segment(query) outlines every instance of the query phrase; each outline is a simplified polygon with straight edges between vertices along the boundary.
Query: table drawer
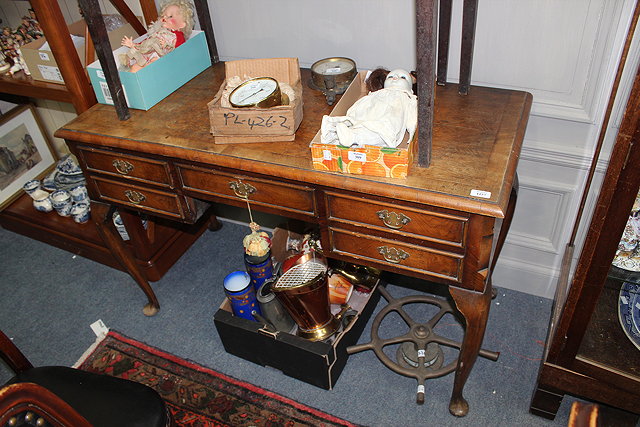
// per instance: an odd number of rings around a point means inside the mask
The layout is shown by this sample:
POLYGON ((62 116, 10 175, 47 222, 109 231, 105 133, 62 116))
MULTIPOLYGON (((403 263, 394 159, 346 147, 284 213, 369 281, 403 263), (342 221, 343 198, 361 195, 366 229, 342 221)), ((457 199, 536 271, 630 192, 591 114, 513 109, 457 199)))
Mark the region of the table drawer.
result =
POLYGON ((335 193, 327 192, 326 196, 328 220, 364 226, 399 234, 451 245, 459 248, 464 247, 465 230, 467 222, 467 217, 432 210, 411 208, 397 203, 384 203, 335 193))
POLYGON ((359 260, 363 259, 394 267, 412 272, 445 279, 460 282, 462 277, 463 255, 403 243, 399 241, 370 236, 339 229, 329 228, 330 250, 339 254, 352 256, 359 260))
POLYGON ((96 172, 107 175, 121 177, 129 180, 158 185, 166 187, 173 187, 171 177, 169 170, 168 162, 156 160, 109 151, 96 149, 87 147, 78 147, 79 156, 86 166, 87 171, 91 173, 96 172))
POLYGON ((187 219, 189 210, 181 197, 175 194, 158 190, 138 186, 127 183, 123 183, 93 176, 91 178, 97 189, 101 200, 106 202, 119 204, 129 206, 137 210, 147 212, 151 214, 167 216, 172 218, 187 219))
POLYGON ((197 193, 196 197, 210 196, 230 200, 249 200, 252 205, 260 205, 270 207, 282 211, 287 211, 316 217, 316 208, 313 189, 309 187, 263 179, 199 168, 187 165, 176 165, 184 190, 193 193, 197 193))

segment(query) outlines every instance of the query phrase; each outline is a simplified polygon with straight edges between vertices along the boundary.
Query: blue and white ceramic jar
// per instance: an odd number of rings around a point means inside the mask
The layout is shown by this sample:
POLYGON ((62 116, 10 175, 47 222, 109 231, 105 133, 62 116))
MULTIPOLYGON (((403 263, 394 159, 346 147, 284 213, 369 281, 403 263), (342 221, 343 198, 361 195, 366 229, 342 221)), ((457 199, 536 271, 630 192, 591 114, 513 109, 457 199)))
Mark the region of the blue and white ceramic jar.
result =
POLYGON ((258 291, 265 282, 273 277, 273 266, 271 256, 271 251, 269 251, 264 255, 259 257, 257 256, 252 256, 245 253, 244 258, 246 270, 250 277, 255 290, 258 291))
POLYGON ((49 196, 54 209, 56 210, 59 215, 66 217, 70 216, 73 205, 71 195, 68 191, 64 190, 57 190, 49 196))
POLYGON ((112 219, 114 225, 119 234, 124 241, 128 241, 130 238, 120 215, 117 211, 114 211, 112 219))
POLYGON ((73 219, 77 223, 85 223, 89 220, 90 216, 90 204, 85 202, 81 202, 79 203, 75 203, 72 208, 70 213, 73 219))
POLYGON ((261 313, 256 296, 256 292, 248 273, 244 271, 235 271, 226 276, 223 283, 225 292, 230 303, 234 315, 240 317, 250 320, 255 321, 252 312, 261 313))
POLYGON ((33 196, 32 196, 36 191, 41 189, 41 184, 40 180, 35 179, 27 182, 23 185, 23 188, 26 193, 33 198, 33 196))
POLYGON ((69 190, 72 199, 74 203, 81 202, 87 202, 88 200, 88 194, 87 189, 85 185, 79 185, 74 187, 69 190))
POLYGON ((52 203, 49 197, 49 193, 43 192, 41 193, 45 193, 39 198, 34 198, 33 203, 34 208, 39 211, 44 212, 51 212, 53 209, 52 203))

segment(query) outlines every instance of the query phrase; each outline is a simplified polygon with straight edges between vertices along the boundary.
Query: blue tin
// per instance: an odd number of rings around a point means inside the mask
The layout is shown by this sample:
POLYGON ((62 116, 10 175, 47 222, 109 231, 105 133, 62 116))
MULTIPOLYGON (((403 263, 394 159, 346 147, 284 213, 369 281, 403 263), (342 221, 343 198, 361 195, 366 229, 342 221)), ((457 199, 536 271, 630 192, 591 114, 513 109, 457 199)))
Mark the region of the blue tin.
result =
POLYGON ((244 258, 246 270, 250 277, 256 293, 265 282, 273 277, 273 267, 270 250, 265 256, 259 257, 252 256, 245 254, 244 258))
POLYGON ((234 315, 240 317, 250 320, 255 321, 251 311, 256 311, 259 315, 261 312, 256 297, 256 293, 248 273, 243 271, 235 271, 226 276, 223 283, 226 295, 230 303, 234 315))

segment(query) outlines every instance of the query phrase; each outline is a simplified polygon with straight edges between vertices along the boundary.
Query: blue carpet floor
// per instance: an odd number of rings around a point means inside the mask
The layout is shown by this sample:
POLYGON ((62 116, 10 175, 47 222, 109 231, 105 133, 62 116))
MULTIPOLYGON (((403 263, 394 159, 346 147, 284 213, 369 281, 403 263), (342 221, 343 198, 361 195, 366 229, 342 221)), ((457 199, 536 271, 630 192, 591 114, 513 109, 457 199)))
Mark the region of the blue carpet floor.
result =
MULTIPOLYGON (((566 425, 572 397, 566 396, 556 420, 550 421, 529 414, 528 410, 544 345, 552 301, 510 290, 500 289, 492 304, 484 347, 502 353, 497 363, 479 357, 468 381, 464 393, 470 405, 469 415, 461 419, 449 415, 448 404, 453 382, 453 374, 426 382, 426 404, 419 406, 415 403, 416 381, 397 375, 380 363, 372 351, 361 352, 351 356, 334 389, 327 391, 286 376, 274 369, 260 366, 226 353, 221 343, 213 322, 213 316, 223 299, 222 279, 230 272, 244 267, 240 240, 248 231, 246 225, 225 221, 221 231, 205 233, 161 280, 153 285, 161 305, 161 311, 155 317, 145 317, 141 310, 147 299, 127 274, 0 228, 0 328, 11 337, 36 366, 45 364, 72 365, 94 341, 95 337, 89 325, 100 318, 109 328, 171 353, 265 388, 356 423, 368 426, 527 426, 566 425)), ((390 282, 386 289, 396 298, 417 292, 390 282)), ((0 363, 0 383, 10 377, 9 370, 0 363)), ((358 342, 363 343, 370 341, 368 326, 358 342)), ((448 326, 454 329, 458 327, 452 317, 448 326)), ((386 303, 382 298, 373 315, 386 303)))

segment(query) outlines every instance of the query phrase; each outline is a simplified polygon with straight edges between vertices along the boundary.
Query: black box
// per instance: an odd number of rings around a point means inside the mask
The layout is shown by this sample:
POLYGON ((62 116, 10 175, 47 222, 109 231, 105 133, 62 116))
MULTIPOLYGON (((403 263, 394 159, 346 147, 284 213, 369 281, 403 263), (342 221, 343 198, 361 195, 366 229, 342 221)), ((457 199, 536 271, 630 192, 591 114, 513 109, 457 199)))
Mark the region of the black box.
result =
POLYGON ((356 344, 375 308, 380 298, 377 288, 378 284, 369 294, 365 294, 364 306, 350 319, 345 327, 330 344, 326 342, 315 342, 284 332, 271 333, 266 330, 261 323, 234 316, 226 299, 214 316, 215 325, 225 349, 229 353, 260 365, 273 367, 280 370, 286 375, 327 390, 332 389, 343 369, 349 356, 346 351, 347 347, 356 344))

